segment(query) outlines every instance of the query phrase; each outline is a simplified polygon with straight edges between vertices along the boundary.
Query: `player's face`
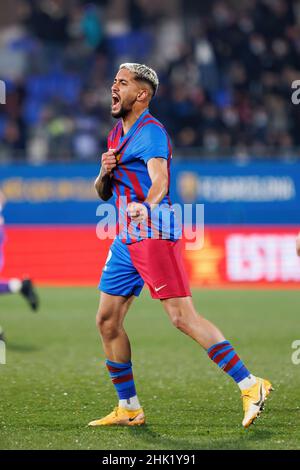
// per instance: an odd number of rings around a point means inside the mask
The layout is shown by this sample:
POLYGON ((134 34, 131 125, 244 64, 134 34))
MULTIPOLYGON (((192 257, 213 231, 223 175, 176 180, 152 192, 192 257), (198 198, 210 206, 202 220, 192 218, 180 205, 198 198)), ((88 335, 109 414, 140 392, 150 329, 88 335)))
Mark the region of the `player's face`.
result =
POLYGON ((134 104, 141 89, 138 82, 134 79, 134 75, 130 71, 126 69, 121 69, 117 74, 115 78, 111 89, 112 91, 112 98, 111 113, 114 118, 123 118, 131 111, 134 104))

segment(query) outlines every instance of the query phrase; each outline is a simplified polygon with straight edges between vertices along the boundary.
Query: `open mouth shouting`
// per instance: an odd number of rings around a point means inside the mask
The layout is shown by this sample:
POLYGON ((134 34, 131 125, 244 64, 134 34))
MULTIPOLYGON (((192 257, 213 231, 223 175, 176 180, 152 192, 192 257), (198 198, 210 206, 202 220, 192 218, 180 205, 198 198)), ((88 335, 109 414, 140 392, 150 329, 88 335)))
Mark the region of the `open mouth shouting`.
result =
POLYGON ((112 105, 111 107, 113 112, 117 112, 119 109, 121 101, 119 96, 115 93, 112 93, 112 105))

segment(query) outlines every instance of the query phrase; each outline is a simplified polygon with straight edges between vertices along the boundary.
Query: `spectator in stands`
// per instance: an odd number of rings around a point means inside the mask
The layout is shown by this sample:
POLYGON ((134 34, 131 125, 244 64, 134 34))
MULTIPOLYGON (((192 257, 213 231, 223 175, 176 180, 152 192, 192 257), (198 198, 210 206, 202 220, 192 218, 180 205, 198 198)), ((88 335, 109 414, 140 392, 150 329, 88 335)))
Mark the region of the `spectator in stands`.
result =
POLYGON ((153 103, 153 112, 166 123, 175 144, 175 152, 192 153, 192 148, 197 148, 195 154, 207 157, 228 156, 265 158, 277 154, 286 158, 295 157, 295 146, 300 146, 300 111, 290 100, 292 81, 300 77, 300 28, 299 1, 284 0, 253 0, 247 3, 235 0, 203 2, 199 5, 189 1, 177 0, 157 1, 131 0, 122 4, 122 17, 118 16, 117 1, 59 0, 19 0, 21 8, 17 9, 19 16, 16 20, 18 34, 0 30, 0 54, 14 58, 13 76, 5 76, 5 69, 1 71, 4 79, 10 80, 11 88, 9 95, 15 101, 16 88, 23 90, 17 101, 16 111, 12 116, 10 104, 0 109, 0 155, 29 157, 34 161, 47 159, 97 159, 101 146, 105 147, 105 135, 110 125, 104 91, 110 86, 115 64, 122 59, 152 63, 159 72, 162 81, 159 93, 153 103), (27 66, 21 61, 20 57, 27 58, 27 66))

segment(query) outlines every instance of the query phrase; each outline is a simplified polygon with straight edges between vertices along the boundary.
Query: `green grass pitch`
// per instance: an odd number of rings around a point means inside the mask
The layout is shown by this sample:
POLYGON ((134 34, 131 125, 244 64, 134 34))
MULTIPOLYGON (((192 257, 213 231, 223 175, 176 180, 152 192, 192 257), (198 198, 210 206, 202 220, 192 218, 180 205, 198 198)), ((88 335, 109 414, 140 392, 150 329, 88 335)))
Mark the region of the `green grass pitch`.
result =
POLYGON ((88 428, 87 423, 110 412, 117 402, 115 393, 104 366, 104 359, 94 320, 99 294, 95 288, 40 288, 41 306, 39 314, 32 314, 19 296, 1 296, 0 301, 0 322, 7 337, 7 365, 0 365, 0 449, 139 449, 172 450, 195 449, 300 449, 300 403, 299 399, 300 381, 300 365, 293 365, 291 343, 300 337, 299 321, 300 303, 300 291, 286 291, 194 290, 194 299, 199 311, 218 325, 233 344, 248 367, 254 374, 272 379, 276 390, 267 402, 265 411, 254 427, 246 431, 241 427, 242 409, 239 391, 235 384, 207 358, 205 352, 194 342, 171 326, 159 302, 151 300, 146 291, 137 299, 127 317, 126 325, 132 344, 134 373, 138 394, 147 416, 147 425, 143 427, 88 428))

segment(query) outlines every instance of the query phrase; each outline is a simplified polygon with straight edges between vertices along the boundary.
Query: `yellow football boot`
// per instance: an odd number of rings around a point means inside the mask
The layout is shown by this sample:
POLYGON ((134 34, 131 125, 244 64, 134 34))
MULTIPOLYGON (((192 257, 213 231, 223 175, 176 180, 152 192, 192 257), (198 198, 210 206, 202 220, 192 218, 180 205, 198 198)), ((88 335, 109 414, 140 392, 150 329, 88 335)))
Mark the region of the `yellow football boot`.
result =
POLYGON ((263 410, 265 401, 272 390, 274 390, 271 383, 268 380, 256 377, 257 383, 248 389, 242 391, 242 397, 244 414, 244 418, 242 422, 243 428, 248 428, 255 420, 260 414, 263 410))
POLYGON ((117 425, 130 426, 141 425, 145 424, 145 417, 144 412, 142 408, 135 410, 129 410, 125 408, 118 406, 111 413, 104 417, 104 418, 92 421, 89 424, 89 426, 100 426, 117 425))

